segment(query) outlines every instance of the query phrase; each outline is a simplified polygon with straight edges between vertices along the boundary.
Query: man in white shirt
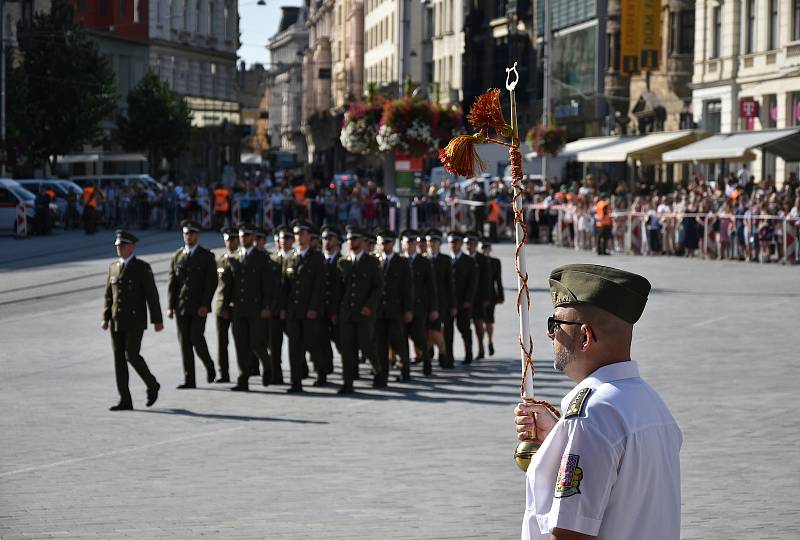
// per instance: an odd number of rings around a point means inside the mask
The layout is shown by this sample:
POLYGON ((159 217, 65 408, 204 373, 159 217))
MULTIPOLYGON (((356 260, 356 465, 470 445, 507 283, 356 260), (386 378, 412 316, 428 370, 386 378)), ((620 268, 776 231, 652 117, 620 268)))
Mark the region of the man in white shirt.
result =
POLYGON ((677 423, 656 391, 640 378, 637 364, 629 359, 633 327, 643 312, 651 284, 643 277, 617 269, 597 265, 573 264, 557 268, 549 276, 554 315, 548 319, 548 334, 553 341, 556 368, 578 384, 562 401, 563 416, 559 420, 542 404, 522 403, 515 409, 517 430, 521 439, 532 439, 542 444, 527 469, 526 509, 522 526, 522 539, 551 540, 599 539, 616 540, 676 540, 680 538, 680 451, 682 436, 677 423))

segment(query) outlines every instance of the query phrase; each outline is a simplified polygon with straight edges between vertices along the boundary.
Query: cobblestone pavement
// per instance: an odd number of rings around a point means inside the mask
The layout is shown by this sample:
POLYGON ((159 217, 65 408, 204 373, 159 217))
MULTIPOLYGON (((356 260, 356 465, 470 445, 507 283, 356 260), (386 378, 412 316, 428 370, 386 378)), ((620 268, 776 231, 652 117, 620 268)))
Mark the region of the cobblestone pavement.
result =
MULTIPOLYGON (((524 502, 523 476, 511 461, 515 442, 511 415, 518 389, 517 321, 512 303, 498 307, 497 355, 465 368, 424 378, 415 366, 414 381, 376 392, 363 384, 352 398, 335 396, 336 385, 299 396, 284 394, 285 387, 258 388, 250 394, 232 394, 224 386, 203 384, 195 391, 176 391, 181 372, 174 322, 168 320, 165 333, 146 332, 142 352, 163 386, 155 407, 144 409, 145 391, 138 377, 131 376, 136 411, 112 414, 106 410, 116 399, 109 337, 99 329, 102 287, 108 262, 114 257, 110 232, 91 237, 72 232, 24 241, 0 238, 0 538, 323 538, 416 539, 518 537, 524 502)), ((551 369, 552 351, 543 329, 550 309, 546 277, 552 266, 577 261, 616 265, 646 275, 655 286, 647 310, 635 333, 633 353, 646 379, 662 394, 683 427, 683 535, 685 539, 800 538, 797 510, 800 493, 800 420, 794 409, 800 381, 797 339, 800 316, 800 269, 795 267, 623 256, 600 258, 571 250, 534 246, 527 253, 534 294, 533 333, 536 347, 538 395, 556 403, 572 384, 551 369)), ((138 255, 154 264, 163 300, 167 261, 179 235, 143 231, 138 255)), ((495 251, 503 260, 507 298, 513 299, 512 245, 499 245, 495 251)), ((211 321, 206 333, 213 352, 215 332, 211 321)), ((222 241, 208 235, 205 244, 218 248, 222 241)))

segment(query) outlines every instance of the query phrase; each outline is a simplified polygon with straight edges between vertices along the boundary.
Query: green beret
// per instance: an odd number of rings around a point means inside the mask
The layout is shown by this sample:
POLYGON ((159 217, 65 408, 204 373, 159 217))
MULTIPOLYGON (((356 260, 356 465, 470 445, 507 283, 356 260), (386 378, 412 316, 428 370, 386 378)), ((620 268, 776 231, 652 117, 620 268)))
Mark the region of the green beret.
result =
POLYGON ((131 233, 125 230, 120 229, 115 231, 116 236, 115 245, 128 244, 133 244, 137 243, 139 239, 131 233))
POLYGON ((646 304, 651 285, 647 278, 618 269, 604 266, 587 264, 569 264, 557 268, 552 271, 549 278, 553 307, 565 307, 584 304, 592 305, 603 309, 632 324, 636 323, 641 316, 646 304))

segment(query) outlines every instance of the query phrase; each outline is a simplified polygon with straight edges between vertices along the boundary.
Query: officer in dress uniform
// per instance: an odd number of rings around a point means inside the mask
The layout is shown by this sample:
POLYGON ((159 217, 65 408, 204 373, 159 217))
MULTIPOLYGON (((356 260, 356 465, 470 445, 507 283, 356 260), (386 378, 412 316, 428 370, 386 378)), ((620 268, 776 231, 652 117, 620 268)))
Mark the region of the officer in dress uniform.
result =
POLYGON ((548 334, 553 342, 556 370, 564 372, 576 385, 561 402, 563 416, 557 421, 545 406, 538 404, 519 404, 515 411, 516 429, 521 438, 532 437, 542 444, 527 469, 526 509, 522 526, 522 539, 592 538, 620 540, 678 540, 680 536, 681 490, 679 453, 683 438, 678 425, 658 393, 640 377, 637 364, 630 357, 633 327, 643 313, 651 285, 644 277, 610 267, 585 264, 572 264, 553 269, 549 281, 554 313, 548 320, 548 334))
POLYGON ((426 231, 426 238, 428 242, 430 260, 432 261, 437 282, 438 305, 440 317, 438 321, 429 321, 428 325, 431 341, 439 348, 439 366, 445 369, 452 369, 454 365, 452 348, 453 344, 454 321, 457 311, 455 300, 455 291, 453 277, 452 260, 450 256, 444 254, 440 252, 443 236, 442 232, 438 229, 433 228, 426 231))
POLYGON ((396 235, 389 229, 378 231, 377 242, 381 247, 380 263, 383 274, 383 285, 381 299, 377 310, 375 326, 375 341, 377 346, 378 360, 384 373, 389 373, 389 347, 399 356, 401 373, 399 380, 406 381, 410 380, 410 363, 407 337, 404 326, 412 321, 414 295, 411 268, 408 260, 395 252, 396 235))
POLYGON ((429 376, 432 372, 431 360, 427 337, 428 321, 439 320, 438 303, 438 297, 435 274, 431 261, 417 253, 417 244, 420 233, 415 230, 405 230, 401 235, 402 249, 410 263, 412 274, 414 298, 412 322, 407 325, 408 334, 418 351, 423 364, 423 374, 429 376))
MULTIPOLYGON (((266 247, 267 231, 261 227, 254 227, 254 243, 257 254, 266 260, 266 266, 269 277, 277 291, 280 270, 273 262, 269 252, 266 247)), ((274 317, 269 317, 263 321, 263 329, 265 342, 269 345, 270 341, 270 333, 271 319, 274 317)), ((251 376, 260 376, 260 371, 258 362, 252 362, 252 367, 251 376)), ((269 354, 269 346, 268 349, 268 356, 270 365, 272 365, 272 361, 269 354)), ((271 384, 273 375, 270 375, 270 382, 271 384)), ((278 310, 273 308, 276 312, 278 310)))
POLYGON ((341 272, 338 266, 338 262, 341 257, 340 249, 341 239, 341 233, 337 228, 330 226, 324 226, 321 235, 326 266, 324 291, 325 295, 325 317, 321 324, 322 336, 321 340, 322 346, 322 357, 328 374, 333 373, 333 349, 331 344, 335 343, 339 350, 338 310, 342 299, 342 291, 343 285, 341 272))
POLYGON ((297 248, 287 256, 283 264, 280 318, 286 321, 287 333, 289 337, 289 351, 291 374, 291 386, 287 391, 291 393, 302 392, 302 381, 306 364, 305 353, 309 351, 317 376, 314 386, 324 386, 327 382, 327 369, 323 360, 320 340, 322 333, 320 327, 324 316, 325 300, 326 265, 322 253, 311 248, 312 224, 304 220, 295 220, 292 224, 297 248))
POLYGON ((343 360, 343 375, 344 383, 338 394, 348 394, 354 392, 353 385, 354 373, 357 368, 357 349, 364 351, 374 370, 373 387, 380 388, 387 385, 387 374, 381 363, 377 361, 374 340, 375 315, 383 291, 382 274, 379 261, 364 251, 366 231, 356 226, 347 226, 347 238, 350 248, 350 256, 339 260, 338 264, 343 277, 343 293, 339 311, 340 341, 343 360))
MULTIPOLYGON (((286 330, 286 322, 279 317, 270 317, 270 331, 269 335, 270 341, 270 353, 272 364, 272 384, 283 384, 284 382, 281 362, 282 358, 283 337, 286 330)), ((287 256, 292 252, 294 240, 292 228, 287 225, 280 225, 274 231, 274 237, 275 249, 270 256, 275 267, 278 271, 278 290, 282 289, 283 263, 287 256)))
POLYGON ((229 340, 229 332, 231 324, 231 312, 230 307, 224 304, 224 285, 219 277, 225 272, 225 268, 228 264, 228 259, 236 255, 239 248, 238 230, 233 227, 226 227, 222 229, 226 251, 217 258, 218 290, 214 302, 214 310, 216 317, 217 340, 218 346, 218 359, 219 377, 215 383, 230 383, 228 350, 229 340))
MULTIPOLYGON (((457 306, 456 325, 462 338, 465 350, 464 364, 469 364, 473 361, 471 325, 473 304, 476 293, 478 268, 475 260, 462 252, 463 237, 461 233, 452 230, 447 236, 453 259, 453 277, 456 308, 457 306)), ((453 349, 449 348, 451 356, 453 355, 453 349)), ((450 348, 451 343, 447 343, 450 348)))
POLYGON ((168 318, 176 317, 177 331, 182 357, 184 381, 177 389, 191 389, 196 387, 194 357, 195 351, 206 368, 208 384, 214 382, 216 374, 204 335, 206 321, 217 285, 216 262, 213 253, 199 244, 200 224, 191 220, 183 220, 181 224, 183 234, 184 246, 175 252, 172 258, 168 278, 168 318))
POLYGON ((472 308, 472 317, 475 328, 477 340, 479 346, 476 360, 486 357, 483 342, 486 314, 490 298, 490 290, 491 286, 490 275, 489 262, 488 258, 478 251, 478 234, 473 231, 470 231, 465 234, 466 240, 467 254, 475 260, 477 268, 477 285, 475 289, 475 295, 472 308))
POLYGON ((117 230, 115 243, 119 259, 110 265, 104 295, 104 307, 101 327, 104 331, 110 328, 115 364, 115 373, 119 399, 118 404, 111 407, 111 411, 132 410, 133 406, 128 384, 129 378, 127 363, 131 365, 147 386, 147 407, 152 406, 157 399, 160 385, 150 371, 144 359, 140 354, 141 342, 147 323, 147 313, 149 308, 150 319, 156 332, 163 331, 163 324, 158 293, 152 271, 149 264, 135 257, 134 253, 137 237, 125 230, 117 230))
POLYGON ((502 281, 502 267, 500 259, 491 256, 492 248, 491 241, 485 237, 480 241, 480 247, 481 253, 489 259, 490 288, 489 295, 489 302, 486 312, 486 334, 488 342, 488 349, 490 357, 494 355, 493 335, 495 318, 495 311, 496 305, 504 303, 504 291, 502 281))
POLYGON ((239 226, 240 249, 236 256, 229 258, 228 264, 223 273, 224 293, 225 305, 231 306, 233 332, 236 349, 239 372, 237 383, 231 390, 236 391, 249 391, 249 377, 252 370, 253 356, 260 360, 263 372, 262 384, 267 387, 271 380, 271 367, 268 355, 266 338, 263 328, 264 320, 270 318, 275 305, 277 292, 272 275, 267 265, 267 258, 259 254, 254 243, 255 227, 248 224, 239 226))

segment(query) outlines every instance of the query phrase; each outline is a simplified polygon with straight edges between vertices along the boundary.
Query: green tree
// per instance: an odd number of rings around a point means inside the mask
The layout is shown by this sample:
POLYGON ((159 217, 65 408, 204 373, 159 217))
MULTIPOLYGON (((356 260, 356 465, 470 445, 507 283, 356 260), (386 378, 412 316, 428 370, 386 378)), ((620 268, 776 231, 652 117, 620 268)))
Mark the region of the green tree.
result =
POLYGON ((128 106, 127 115, 119 115, 117 122, 119 130, 118 135, 119 141, 127 151, 142 151, 147 154, 151 171, 156 172, 162 159, 172 160, 188 147, 191 134, 191 112, 186 102, 152 71, 149 71, 128 95, 127 100, 128 106))
POLYGON ((30 29, 20 31, 17 61, 8 63, 7 126, 6 150, 16 158, 17 164, 29 169, 50 162, 51 170, 57 156, 80 150, 87 144, 98 144, 103 138, 103 121, 111 117, 116 107, 116 89, 114 73, 110 64, 99 52, 95 42, 76 18, 73 6, 66 0, 54 0, 48 13, 35 13, 30 29))

